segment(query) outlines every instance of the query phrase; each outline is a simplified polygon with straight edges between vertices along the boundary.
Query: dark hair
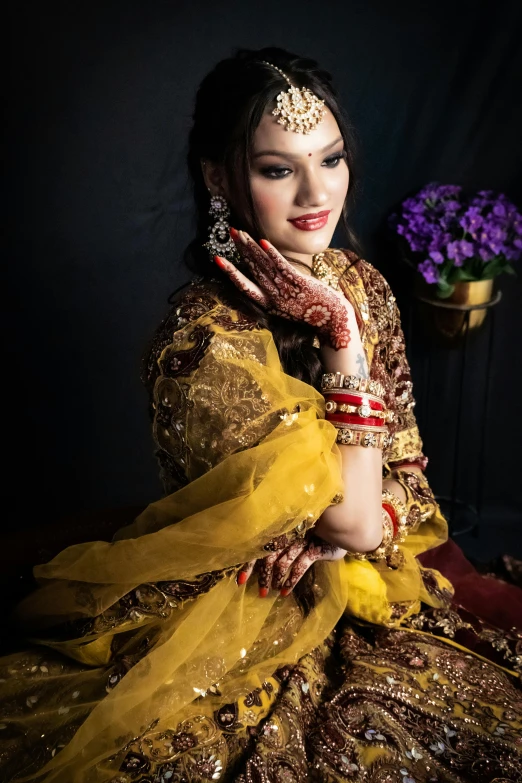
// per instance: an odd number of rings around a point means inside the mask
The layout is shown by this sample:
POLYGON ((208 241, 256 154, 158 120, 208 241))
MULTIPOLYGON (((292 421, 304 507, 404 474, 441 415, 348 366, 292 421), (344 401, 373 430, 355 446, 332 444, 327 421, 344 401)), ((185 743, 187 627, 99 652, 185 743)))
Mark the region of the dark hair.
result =
MULTIPOLYGON (((346 161, 350 171, 350 187, 341 218, 346 238, 346 247, 361 256, 361 249, 358 240, 348 223, 348 214, 354 198, 357 182, 355 167, 355 142, 354 131, 341 110, 328 72, 321 69, 315 60, 300 57, 275 46, 258 50, 238 49, 233 57, 221 61, 203 80, 197 92, 192 128, 189 137, 188 166, 193 184, 196 212, 196 235, 184 252, 184 261, 190 270, 206 278, 220 274, 215 265, 210 263, 208 251, 202 246, 208 237, 210 197, 201 171, 201 159, 223 164, 230 188, 231 226, 248 231, 256 241, 262 238, 250 187, 250 155, 254 134, 268 106, 274 105, 277 94, 288 86, 282 75, 261 61, 268 61, 282 70, 296 87, 307 87, 323 100, 335 118, 345 143, 346 161)), ((223 274, 232 301, 241 311, 254 316, 257 322, 271 331, 285 372, 317 387, 322 369, 318 351, 312 346, 315 330, 305 323, 297 323, 269 314, 234 286, 223 274)))

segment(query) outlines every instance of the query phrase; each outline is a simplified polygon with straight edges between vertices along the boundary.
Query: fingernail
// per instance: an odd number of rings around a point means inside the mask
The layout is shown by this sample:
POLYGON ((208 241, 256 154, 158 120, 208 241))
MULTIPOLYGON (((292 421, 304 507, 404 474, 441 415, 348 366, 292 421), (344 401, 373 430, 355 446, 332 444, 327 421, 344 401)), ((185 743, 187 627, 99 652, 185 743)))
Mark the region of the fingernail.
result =
POLYGON ((280 590, 280 594, 282 597, 286 597, 291 593, 291 589, 289 588, 282 588, 284 589, 280 590))
POLYGON ((220 256, 216 255, 215 257, 214 255, 214 261, 219 268, 223 270, 226 270, 226 261, 222 258, 220 256))
POLYGON ((259 597, 263 598, 267 597, 269 591, 268 588, 264 587, 259 589, 259 597))
POLYGON ((233 240, 237 242, 239 238, 239 233, 235 228, 231 227, 230 226, 229 231, 231 236, 233 240))
POLYGON ((245 572, 240 572, 237 579, 238 585, 243 585, 246 583, 247 579, 247 573, 245 572))
POLYGON ((240 230, 238 233, 240 238, 242 242, 246 245, 248 244, 248 239, 246 233, 240 230))
POLYGON ((263 250, 269 250, 271 247, 270 243, 265 239, 261 239, 259 243, 263 250))

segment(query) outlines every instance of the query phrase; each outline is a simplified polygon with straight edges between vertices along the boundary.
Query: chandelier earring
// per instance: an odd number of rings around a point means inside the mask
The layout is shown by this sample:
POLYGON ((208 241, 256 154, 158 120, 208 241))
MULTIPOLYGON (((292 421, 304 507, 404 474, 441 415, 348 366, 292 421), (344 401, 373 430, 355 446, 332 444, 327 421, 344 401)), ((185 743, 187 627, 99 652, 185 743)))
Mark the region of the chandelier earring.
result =
POLYGON ((212 261, 215 255, 220 255, 235 264, 240 263, 240 256, 232 239, 229 232, 230 226, 228 220, 230 216, 230 210, 227 202, 225 198, 219 195, 214 195, 210 197, 209 216, 214 220, 213 224, 209 226, 210 235, 208 241, 203 245, 208 250, 212 261))

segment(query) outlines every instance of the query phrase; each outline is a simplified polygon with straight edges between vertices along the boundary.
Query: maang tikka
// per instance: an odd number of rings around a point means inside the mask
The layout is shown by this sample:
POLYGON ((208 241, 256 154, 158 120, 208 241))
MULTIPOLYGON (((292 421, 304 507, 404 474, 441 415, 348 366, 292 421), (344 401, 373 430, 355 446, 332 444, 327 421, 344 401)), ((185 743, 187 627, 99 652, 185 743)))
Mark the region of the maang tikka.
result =
POLYGON ((210 199, 209 216, 214 219, 213 225, 209 226, 210 235, 208 241, 203 245, 209 252, 212 261, 215 255, 221 256, 235 264, 239 264, 240 256, 235 245, 230 236, 228 219, 230 215, 230 210, 227 202, 224 197, 217 195, 213 195, 210 199))
POLYGON ((276 97, 277 107, 271 112, 275 116, 280 118, 276 121, 288 130, 307 135, 321 123, 326 115, 325 101, 319 98, 310 90, 304 87, 300 89, 294 86, 286 74, 276 66, 267 61, 260 61, 280 73, 290 86, 288 90, 281 91, 276 97))

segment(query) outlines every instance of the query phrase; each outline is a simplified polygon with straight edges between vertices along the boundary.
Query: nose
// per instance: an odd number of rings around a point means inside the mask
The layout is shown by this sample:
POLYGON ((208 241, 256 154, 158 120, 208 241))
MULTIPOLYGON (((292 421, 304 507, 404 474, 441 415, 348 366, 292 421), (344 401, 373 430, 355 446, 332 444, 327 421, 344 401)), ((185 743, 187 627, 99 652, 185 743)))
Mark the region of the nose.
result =
POLYGON ((296 201, 297 205, 303 208, 308 207, 317 207, 324 206, 328 201, 328 193, 326 183, 321 175, 323 170, 318 171, 311 165, 307 170, 302 173, 299 183, 296 201))

